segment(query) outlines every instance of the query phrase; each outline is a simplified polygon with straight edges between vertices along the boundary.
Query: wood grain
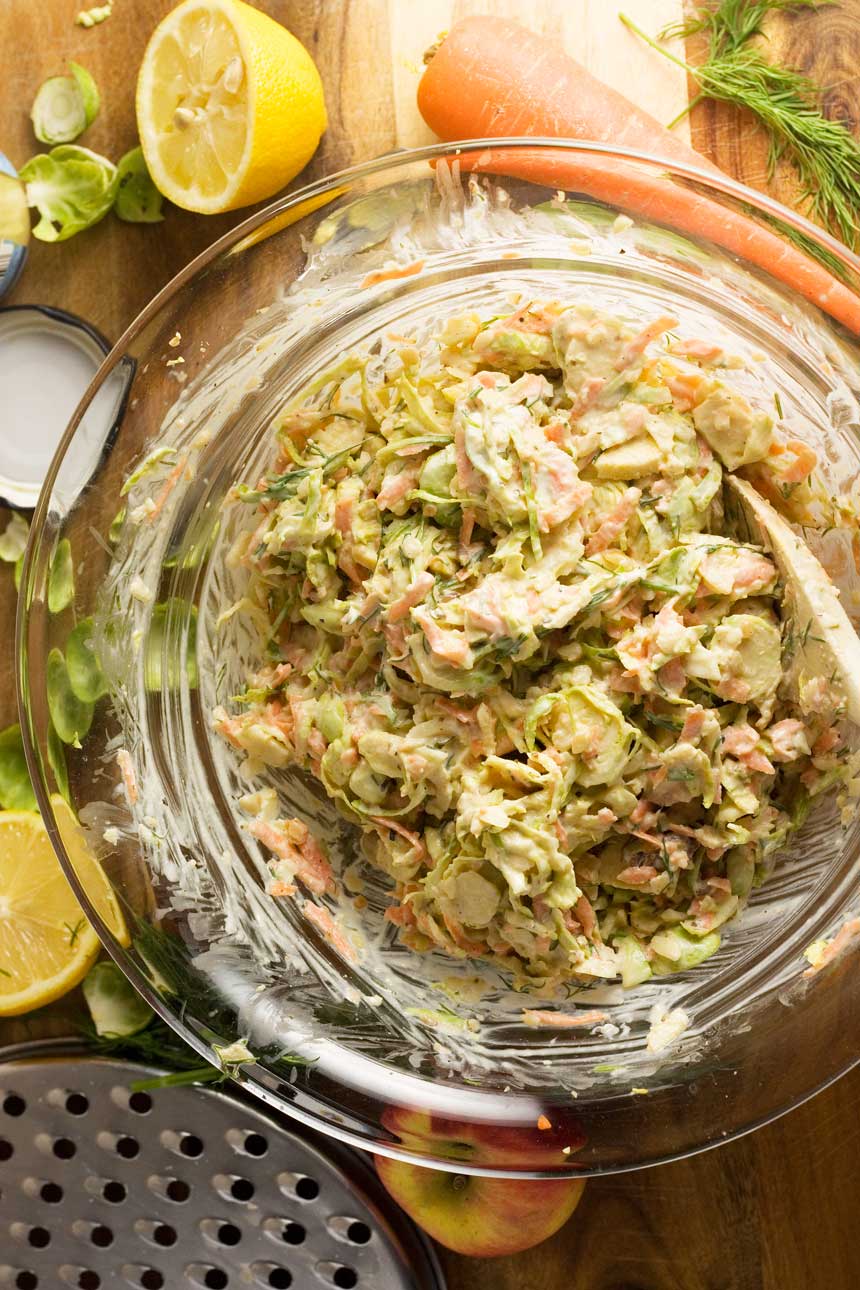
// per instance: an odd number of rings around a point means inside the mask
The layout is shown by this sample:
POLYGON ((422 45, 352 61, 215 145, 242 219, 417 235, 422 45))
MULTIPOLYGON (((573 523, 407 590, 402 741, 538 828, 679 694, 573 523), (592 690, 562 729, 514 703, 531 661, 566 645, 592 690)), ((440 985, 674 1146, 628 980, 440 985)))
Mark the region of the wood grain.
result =
MULTIPOLYGON (((552 1241, 519 1257, 483 1263, 443 1254, 451 1290, 853 1290, 860 1285, 860 1253, 855 1230, 860 1178, 860 1069, 781 1121, 719 1150, 653 1170, 591 1182, 576 1216, 552 1241)), ((531 0, 473 0, 256 0, 305 42, 324 74, 330 124, 319 151, 300 182, 381 153, 427 140, 413 105, 423 48, 458 15, 476 10, 512 14, 559 40, 594 71, 665 121, 686 101, 683 76, 620 29, 616 16, 621 6, 651 33, 678 13, 681 0, 531 0)), ((134 143, 132 84, 147 36, 174 0, 117 0, 110 22, 87 33, 72 24, 81 0, 0 0, 0 145, 19 165, 35 150, 26 113, 37 85, 71 56, 91 69, 103 92, 104 110, 84 142, 115 157, 134 143)), ((156 227, 125 226, 112 219, 62 247, 36 245, 13 300, 57 304, 86 316, 114 340, 148 299, 183 265, 242 216, 202 219, 174 210, 156 227)), ((829 110, 855 125, 860 116, 860 0, 845 3, 770 21, 767 31, 770 53, 804 68, 828 86, 829 110)), ((724 108, 700 107, 690 117, 693 144, 731 173, 756 187, 765 187, 767 150, 751 122, 724 108)), ((0 565, 0 728, 14 718, 12 627, 15 600, 10 569, 0 565)), ((0 1028, 0 1040, 66 1032, 80 1004, 74 995, 56 1007, 0 1028)), ((797 195, 783 170, 770 189, 786 201, 797 195)))

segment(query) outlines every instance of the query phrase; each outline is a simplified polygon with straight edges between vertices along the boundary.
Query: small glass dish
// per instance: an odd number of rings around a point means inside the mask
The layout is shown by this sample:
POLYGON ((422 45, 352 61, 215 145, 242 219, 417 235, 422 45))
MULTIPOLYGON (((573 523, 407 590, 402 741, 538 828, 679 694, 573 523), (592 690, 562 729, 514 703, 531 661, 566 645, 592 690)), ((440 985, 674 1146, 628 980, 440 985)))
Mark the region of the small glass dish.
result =
MULTIPOLYGON (((22 723, 39 801, 62 862, 110 953, 161 1014, 206 1059, 225 1062, 242 1085, 289 1115, 366 1149, 459 1171, 536 1176, 624 1171, 691 1153, 745 1132, 802 1101, 856 1063, 860 995, 854 950, 812 976, 803 952, 811 942, 834 935, 856 908, 860 850, 856 817, 841 828, 833 805, 817 812, 708 964, 624 994, 616 987, 579 992, 565 1006, 602 1009, 609 1020, 575 1031, 530 1029, 521 1014, 533 1001, 479 968, 406 951, 383 926, 384 890, 371 881, 364 909, 346 914, 365 942, 359 962, 348 966, 289 903, 264 894, 265 857, 241 825, 237 764, 210 724, 213 705, 239 688, 243 651, 240 619, 218 620, 239 589, 225 565, 237 511, 222 504, 236 481, 258 478, 271 459, 271 418, 319 370, 377 330, 504 299, 514 291, 590 299, 652 316, 668 308, 709 335, 726 335, 751 356, 754 383, 780 392, 786 426, 820 448, 831 493, 847 493, 860 467, 858 339, 764 271, 718 248, 726 212, 790 231, 820 251, 848 281, 857 282, 860 260, 800 217, 734 182, 599 145, 497 139, 420 149, 334 175, 256 213, 189 266, 147 306, 109 355, 68 429, 37 508, 21 591, 18 637, 22 723), (91 909, 60 835, 50 796, 66 791, 127 910, 131 944, 119 944, 91 909), (82 478, 79 426, 88 406, 111 381, 118 429, 82 478), (686 198, 670 203, 676 221, 654 222, 640 196, 658 179, 712 215, 713 242, 682 227, 686 198), (71 633, 100 659, 109 694, 97 669, 69 690, 68 653, 71 633), (653 1019, 680 1008, 690 1022, 671 1044, 656 1044, 653 1019), (599 201, 601 175, 630 175, 627 205, 599 201), (49 597, 50 588, 69 557, 75 579, 65 595, 49 597), (80 746, 58 740, 57 725, 80 724, 80 746)), ((305 778, 291 774, 280 781, 294 811, 314 823, 344 862, 354 855, 354 838, 305 778)), ((849 610, 856 608, 858 579, 850 561, 843 588, 849 610)))

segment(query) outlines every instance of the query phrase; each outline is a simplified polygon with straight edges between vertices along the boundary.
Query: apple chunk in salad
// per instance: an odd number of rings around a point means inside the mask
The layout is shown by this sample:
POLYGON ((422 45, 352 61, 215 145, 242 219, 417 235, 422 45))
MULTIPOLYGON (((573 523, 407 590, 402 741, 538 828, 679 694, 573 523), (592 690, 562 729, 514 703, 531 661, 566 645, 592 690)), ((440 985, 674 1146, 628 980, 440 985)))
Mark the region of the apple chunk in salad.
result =
MULTIPOLYGON (((741 471, 773 493, 806 486, 816 458, 739 389, 737 362, 708 340, 681 337, 671 316, 640 324, 580 303, 533 301, 502 317, 457 316, 416 337, 384 334, 320 376, 275 423, 276 461, 255 487, 237 486, 232 497, 251 512, 229 556, 249 574, 245 595, 236 607, 261 634, 244 693, 215 713, 216 728, 245 757, 244 775, 296 767, 313 775, 361 835, 363 852, 394 884, 387 917, 412 949, 492 961, 528 990, 604 978, 633 986, 650 977, 692 968, 719 948, 722 927, 738 913, 816 797, 844 779, 847 759, 840 698, 824 678, 790 679, 797 632, 784 610, 781 577, 767 550, 730 531, 722 491, 727 473, 741 471)), ((244 798, 251 831, 269 852, 273 896, 299 896, 324 934, 347 949, 327 900, 340 888, 325 853, 302 822, 282 817, 272 788, 244 798)))

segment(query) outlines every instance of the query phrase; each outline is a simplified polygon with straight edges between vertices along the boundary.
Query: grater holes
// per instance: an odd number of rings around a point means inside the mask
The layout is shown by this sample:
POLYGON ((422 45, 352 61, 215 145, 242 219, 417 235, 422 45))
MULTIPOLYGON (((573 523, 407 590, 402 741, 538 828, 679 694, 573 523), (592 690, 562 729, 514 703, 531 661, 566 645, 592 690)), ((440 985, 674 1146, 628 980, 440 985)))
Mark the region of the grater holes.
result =
POLYGON ((352 1290, 358 1283, 358 1275, 352 1267, 344 1266, 339 1266, 334 1271, 332 1275, 332 1283, 340 1290, 352 1290))
POLYGON ((128 1102, 129 1109, 136 1114, 144 1115, 149 1113, 152 1108, 152 1098, 145 1090, 137 1090, 130 1094, 128 1102))
POLYGON ((183 1203, 189 1199, 191 1189, 188 1183, 180 1179, 170 1179, 166 1186, 165 1191, 166 1197, 175 1203, 183 1203))
POLYGON ((165 1248, 173 1246, 176 1242, 177 1238, 176 1230, 169 1224, 162 1223, 155 1226, 152 1232, 152 1238, 155 1243, 165 1248))
POLYGON ((18 1272, 14 1283, 17 1290, 37 1290, 39 1284, 37 1275, 31 1271, 27 1270, 23 1270, 18 1272))
POLYGON ((289 1290, 293 1283, 292 1274, 284 1267, 271 1262, 259 1262, 251 1265, 249 1270, 253 1278, 253 1284, 260 1287, 268 1287, 272 1290, 289 1290))
POLYGON ((28 1244, 32 1247, 38 1249, 46 1248, 50 1244, 51 1238, 51 1233, 44 1227, 38 1225, 30 1228, 27 1237, 28 1244))
POLYGON ((267 1139, 260 1134, 255 1132, 251 1132, 246 1135, 244 1141, 244 1150, 247 1154, 258 1158, 264 1156, 268 1149, 268 1144, 267 1139))
POLYGON ((26 1110, 27 1105, 25 1099, 16 1093, 7 1093, 3 1099, 2 1108, 5 1114, 11 1117, 20 1117, 26 1110))
POLYGON ((114 1237, 112 1230, 104 1224, 97 1224, 91 1229, 90 1236, 90 1240, 92 1244, 99 1248, 107 1248, 113 1243, 114 1237))
POLYGON ((203 1285, 209 1290, 223 1290, 228 1286, 229 1280, 227 1273, 221 1269, 212 1267, 206 1270, 203 1279, 203 1285))
POLYGON ((254 1185, 250 1180, 240 1177, 232 1180, 229 1191, 232 1198, 237 1201, 243 1202, 247 1202, 251 1200, 255 1193, 255 1189, 254 1185))
POLYGON ((7 1140, 3 1138, 0 1138, 0 1162, 8 1161, 14 1153, 14 1149, 11 1143, 7 1140))
POLYGON ((115 1144, 116 1153, 122 1158, 128 1160, 134 1159, 139 1153, 140 1147, 137 1139, 129 1135, 121 1135, 117 1140, 115 1144))
POLYGON ((126 1198, 127 1194, 127 1190, 124 1184, 118 1181, 112 1180, 105 1183, 102 1189, 102 1196, 108 1203, 115 1204, 122 1203, 126 1198))
POLYGON ((73 1158, 76 1153, 76 1145, 72 1140, 66 1137, 60 1137, 55 1139, 52 1145, 52 1151, 55 1157, 59 1159, 65 1160, 73 1158))
POLYGON ((311 1201, 317 1198, 320 1190, 319 1185, 315 1180, 309 1177, 302 1177, 295 1183, 295 1195, 302 1200, 307 1201, 311 1201))
POLYGON ((287 1244, 295 1246, 302 1244, 305 1240, 306 1234, 305 1228, 301 1224, 288 1220, 283 1223, 280 1234, 283 1241, 287 1244))
POLYGON ((219 1244, 226 1246, 236 1246, 241 1240, 242 1234, 240 1229, 235 1224, 229 1223, 222 1223, 216 1230, 216 1239, 219 1244))
POLYGON ((198 1157, 203 1153, 204 1145, 201 1139, 195 1135, 191 1134, 186 1134, 181 1137, 179 1144, 179 1149, 182 1154, 190 1158, 194 1158, 198 1157))
POLYGON ((64 1194, 61 1186, 54 1182, 49 1181, 42 1184, 40 1188, 39 1194, 42 1201, 49 1204, 56 1204, 61 1202, 64 1194))
POLYGON ((101 1278, 98 1273, 93 1270, 87 1269, 80 1272, 77 1282, 78 1290, 98 1290, 101 1285, 101 1278))
POLYGON ((143 1290, 161 1290, 164 1285, 164 1279, 163 1275, 158 1269, 152 1268, 145 1268, 140 1275, 139 1283, 143 1290))
POLYGON ((70 1092, 65 1099, 65 1108, 68 1113, 77 1116, 83 1116, 89 1109, 89 1100, 85 1095, 79 1092, 70 1092))
POLYGON ((367 1244, 371 1239, 372 1234, 368 1225, 361 1221, 357 1220, 350 1223, 346 1234, 349 1241, 354 1244, 361 1245, 367 1244))

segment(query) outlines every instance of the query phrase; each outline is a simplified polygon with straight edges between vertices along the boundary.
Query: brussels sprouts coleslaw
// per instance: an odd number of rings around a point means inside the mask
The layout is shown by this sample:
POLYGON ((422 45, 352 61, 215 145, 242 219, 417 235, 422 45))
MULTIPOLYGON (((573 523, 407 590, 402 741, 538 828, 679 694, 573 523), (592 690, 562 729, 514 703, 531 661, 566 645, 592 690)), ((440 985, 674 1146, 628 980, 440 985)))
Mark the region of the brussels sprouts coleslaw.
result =
MULTIPOLYGON (((782 435, 770 410, 755 406, 734 382, 738 362, 706 338, 682 336, 668 314, 642 324, 579 302, 523 299, 503 315, 458 314, 415 336, 385 333, 322 374, 275 420, 276 459, 267 477, 232 494, 253 516, 232 547, 230 562, 248 571, 247 593, 229 612, 242 613, 260 634, 260 657, 250 662, 246 691, 215 712, 216 729, 245 757, 244 776, 292 767, 311 773, 360 834, 365 858, 393 880, 388 919, 412 949, 492 961, 521 988, 542 989, 605 978, 627 985, 694 966, 717 951, 723 925, 738 913, 816 797, 845 777, 839 701, 821 676, 805 695, 788 683, 797 628, 783 613, 783 587, 771 555, 733 530, 724 507, 724 477, 736 470, 779 498, 803 486, 816 465, 811 449, 782 435)), ((329 860, 304 823, 281 816, 271 789, 247 794, 248 828, 270 854, 271 896, 290 899, 301 887, 322 901, 340 889, 329 860)), ((303 909, 345 957, 355 955, 326 904, 308 900, 303 909)))

